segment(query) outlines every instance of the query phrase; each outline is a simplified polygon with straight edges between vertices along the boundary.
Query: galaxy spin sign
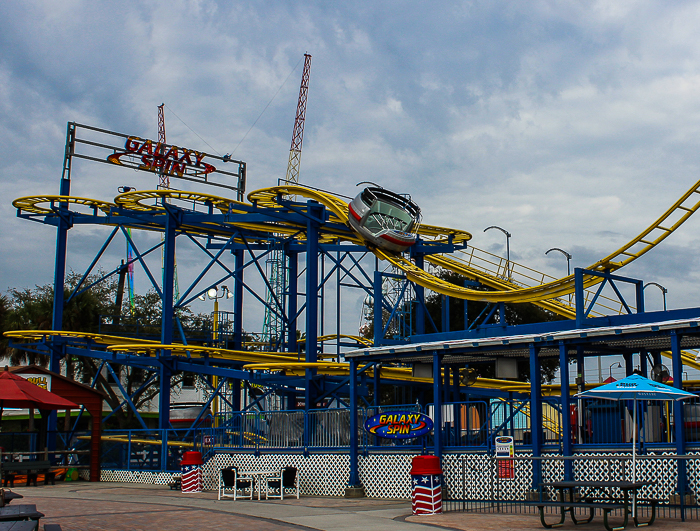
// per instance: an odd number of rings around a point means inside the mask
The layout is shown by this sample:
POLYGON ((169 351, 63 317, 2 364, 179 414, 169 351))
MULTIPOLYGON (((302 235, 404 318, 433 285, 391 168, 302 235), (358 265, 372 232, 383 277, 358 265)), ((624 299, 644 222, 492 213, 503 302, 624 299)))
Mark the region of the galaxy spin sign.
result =
POLYGON ((369 433, 379 437, 391 439, 406 439, 417 438, 430 432, 433 427, 433 422, 427 415, 413 412, 400 411, 381 414, 370 417, 365 422, 365 430, 369 433))

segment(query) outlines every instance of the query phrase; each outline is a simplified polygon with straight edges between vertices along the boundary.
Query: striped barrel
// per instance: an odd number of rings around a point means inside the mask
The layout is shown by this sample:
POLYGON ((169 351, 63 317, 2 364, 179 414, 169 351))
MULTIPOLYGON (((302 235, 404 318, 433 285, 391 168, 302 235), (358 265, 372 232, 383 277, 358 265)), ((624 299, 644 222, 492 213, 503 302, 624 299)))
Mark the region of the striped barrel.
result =
POLYGON ((412 511, 414 515, 429 515, 442 513, 442 470, 439 458, 435 456, 415 456, 412 461, 411 477, 412 479, 412 511))
POLYGON ((202 478, 201 467, 198 465, 183 465, 181 471, 181 492, 185 493, 202 492, 202 478))
POLYGON ((201 455, 199 452, 186 452, 181 462, 181 492, 186 493, 196 493, 201 492, 203 488, 201 466, 203 463, 201 455))
POLYGON ((412 511, 414 515, 425 515, 438 514, 442 513, 442 479, 441 475, 412 475, 412 511))

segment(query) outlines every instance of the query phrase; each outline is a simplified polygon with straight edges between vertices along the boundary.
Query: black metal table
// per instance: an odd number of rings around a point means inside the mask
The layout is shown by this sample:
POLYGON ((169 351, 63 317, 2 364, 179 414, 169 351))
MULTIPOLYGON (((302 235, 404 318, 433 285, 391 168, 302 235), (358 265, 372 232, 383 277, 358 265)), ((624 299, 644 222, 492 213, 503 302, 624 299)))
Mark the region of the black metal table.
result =
POLYGON ((544 514, 544 507, 548 506, 561 508, 560 522, 552 525, 560 526, 563 522, 568 511, 574 524, 588 523, 594 518, 596 508, 603 512, 605 528, 609 531, 617 531, 626 527, 629 513, 633 515, 634 525, 638 527, 650 525, 654 522, 656 505, 655 501, 651 501, 651 514, 648 522, 640 522, 635 510, 637 491, 642 488, 652 484, 651 482, 611 481, 577 481, 567 481, 545 482, 540 485, 556 489, 559 493, 559 500, 555 502, 542 502, 543 506, 539 506, 542 524, 546 527, 553 527, 545 523, 544 514), (610 512, 622 508, 624 520, 621 527, 610 527, 607 520, 610 512), (574 512, 576 508, 589 508, 589 516, 587 520, 583 521, 578 520, 574 512))
POLYGON ((38 520, 44 516, 44 514, 36 510, 36 506, 33 504, 23 504, 21 505, 10 505, 0 508, 0 522, 27 520, 38 520))
POLYGON ((0 531, 38 531, 38 520, 22 520, 20 521, 12 521, 0 522, 0 531))
POLYGON ((1 505, 6 505, 10 503, 11 503, 11 501, 15 499, 20 499, 24 497, 20 494, 16 493, 7 489, 3 489, 3 504, 1 505))

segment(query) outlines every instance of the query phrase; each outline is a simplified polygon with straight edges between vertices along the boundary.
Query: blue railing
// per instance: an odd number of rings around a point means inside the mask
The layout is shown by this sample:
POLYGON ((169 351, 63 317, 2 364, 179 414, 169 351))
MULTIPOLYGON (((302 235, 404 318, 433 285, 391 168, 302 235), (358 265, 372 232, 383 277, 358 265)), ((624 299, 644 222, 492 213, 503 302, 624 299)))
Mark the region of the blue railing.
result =
MULTIPOLYGON (((159 430, 104 430, 101 459, 103 468, 125 470, 178 470, 183 453, 190 450, 201 451, 206 458, 216 452, 250 452, 255 453, 296 452, 301 453, 348 452, 350 439, 350 411, 346 409, 319 409, 306 412, 302 410, 249 412, 217 415, 207 428, 159 430)), ((424 409, 415 404, 358 408, 358 440, 361 453, 368 454, 378 452, 419 452, 433 448, 435 436, 440 436, 444 452, 492 452, 496 436, 512 436, 517 450, 531 448, 533 429, 530 418, 530 400, 493 400, 442 404, 442 425, 435 428, 431 434, 415 439, 398 440, 381 438, 364 431, 365 420, 376 414, 394 411, 415 411, 433 416, 433 406, 428 404, 424 409)), ((560 449, 563 441, 563 414, 569 415, 573 449, 608 449, 631 450, 633 402, 616 402, 585 400, 575 401, 568 412, 562 413, 557 397, 542 400, 541 440, 544 449, 560 449), (579 415, 579 404, 584 413, 579 415)), ((643 453, 648 449, 663 449, 675 446, 673 403, 649 401, 638 403, 637 420, 638 452, 643 453)), ((684 404, 684 436, 689 447, 700 446, 700 400, 684 404)), ((37 435, 30 433, 1 433, 0 444, 6 452, 36 452, 37 435)), ((55 434, 57 450, 88 450, 90 433, 86 432, 76 433, 67 441, 67 433, 59 432, 55 434)), ((86 455, 73 455, 71 464, 88 464, 86 455)))

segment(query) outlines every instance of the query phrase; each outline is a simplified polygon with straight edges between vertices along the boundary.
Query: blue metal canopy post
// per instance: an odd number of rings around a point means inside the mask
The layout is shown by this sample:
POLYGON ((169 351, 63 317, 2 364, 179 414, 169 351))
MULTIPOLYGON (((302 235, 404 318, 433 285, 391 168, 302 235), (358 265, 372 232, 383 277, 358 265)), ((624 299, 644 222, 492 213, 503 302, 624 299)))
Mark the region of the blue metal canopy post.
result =
MULTIPOLYGON (((673 402, 674 420, 674 432, 676 444, 676 454, 679 456, 684 456, 686 452, 685 436, 684 407, 682 401, 677 400, 673 402)), ((672 366, 673 380, 673 387, 682 389, 682 378, 683 370, 682 365, 681 336, 674 329, 671 333, 672 366)), ((677 459, 677 491, 681 498, 681 514, 682 520, 685 520, 685 496, 687 493, 687 480, 686 461, 682 459, 677 459)))
POLYGON ((349 375, 350 379, 349 383, 350 417, 350 438, 349 442, 350 464, 349 479, 348 483, 349 489, 353 489, 360 490, 362 486, 359 477, 358 442, 358 401, 357 386, 357 362, 355 358, 350 358, 349 363, 349 375))
POLYGON ((433 414, 434 432, 434 455, 440 457, 442 453, 442 391, 441 362, 442 356, 435 352, 433 354, 433 396, 434 410, 433 414))
POLYGON ((539 349, 532 344, 529 345, 530 354, 530 382, 531 386, 530 401, 530 417, 532 448, 533 462, 532 487, 533 490, 538 490, 541 479, 541 463, 540 458, 542 454, 542 416, 541 375, 539 355, 539 349))
MULTIPOLYGON (((561 400, 562 420, 561 425, 562 435, 562 453, 565 458, 572 456, 572 431, 570 409, 569 369, 568 362, 568 353, 567 348, 564 342, 560 342, 559 347, 560 374, 561 384, 561 400)), ((564 459, 564 479, 568 481, 573 479, 573 474, 572 461, 568 459, 564 459)))

